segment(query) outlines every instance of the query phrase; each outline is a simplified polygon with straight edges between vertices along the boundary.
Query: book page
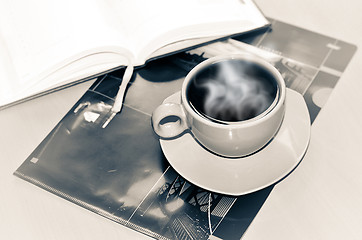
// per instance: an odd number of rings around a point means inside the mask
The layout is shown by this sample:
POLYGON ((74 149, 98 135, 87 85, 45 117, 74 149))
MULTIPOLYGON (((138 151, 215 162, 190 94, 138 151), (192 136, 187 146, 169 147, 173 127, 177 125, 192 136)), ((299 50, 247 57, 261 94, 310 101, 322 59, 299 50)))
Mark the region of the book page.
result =
POLYGON ((0 2, 0 26, 1 48, 6 49, 2 62, 7 62, 1 67, 7 70, 7 77, 0 79, 2 90, 8 94, 5 100, 3 94, 0 98, 0 106, 15 100, 14 95, 20 98, 32 93, 32 89, 39 89, 61 84, 64 79, 50 76, 66 76, 68 66, 73 77, 77 69, 81 69, 83 76, 88 66, 79 66, 90 62, 83 59, 101 52, 102 57, 97 57, 97 61, 107 61, 92 63, 92 69, 98 69, 95 64, 106 66, 115 66, 128 65, 129 61, 136 65, 143 65, 148 58, 177 50, 194 45, 193 40, 197 40, 197 44, 203 42, 202 38, 211 39, 245 31, 263 26, 268 23, 251 0, 155 0, 151 1, 143 0, 134 0, 130 1, 120 0, 70 0, 54 1, 40 0, 33 2, 18 0, 5 0, 0 2), (114 52, 126 58, 113 57, 114 52), (106 59, 109 52, 110 58, 106 59), (70 63, 78 66, 70 66, 70 63))
POLYGON ((21 93, 21 89, 33 85, 35 81, 40 80, 58 69, 87 55, 101 51, 122 53, 124 50, 120 47, 115 47, 125 45, 124 39, 113 30, 107 27, 98 11, 97 6, 93 0, 84 0, 74 1, 70 0, 54 1, 41 0, 37 1, 29 1, 8 0, 0 2, 0 28, 3 46, 7 51, 9 61, 13 66, 13 72, 17 73, 12 75, 11 79, 1 80, 1 86, 4 86, 3 81, 10 82, 17 92, 21 93))
POLYGON ((115 0, 107 0, 100 3, 108 14, 106 18, 107 23, 115 28, 120 29, 127 38, 132 40, 129 45, 132 50, 140 60, 146 60, 149 55, 154 51, 163 46, 177 41, 195 38, 228 35, 235 33, 241 32, 265 25, 267 21, 251 0, 184 0, 180 1, 170 0, 156 0, 152 1, 142 0, 123 1, 115 0))

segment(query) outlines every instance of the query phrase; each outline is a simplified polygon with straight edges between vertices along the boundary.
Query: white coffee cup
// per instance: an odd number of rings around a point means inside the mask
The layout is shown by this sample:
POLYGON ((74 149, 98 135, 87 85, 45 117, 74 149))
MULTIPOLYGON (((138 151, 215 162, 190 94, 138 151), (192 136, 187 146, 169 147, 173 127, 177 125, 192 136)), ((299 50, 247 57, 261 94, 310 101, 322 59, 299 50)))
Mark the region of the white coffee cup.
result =
POLYGON ((187 132, 191 133, 195 140, 205 148, 213 153, 226 157, 240 157, 252 154, 263 148, 276 135, 283 120, 285 109, 286 92, 284 80, 278 70, 268 62, 256 56, 247 54, 219 56, 208 59, 194 67, 186 77, 182 86, 180 103, 164 103, 157 107, 152 114, 152 123, 154 131, 162 138, 167 139, 176 138, 187 132))

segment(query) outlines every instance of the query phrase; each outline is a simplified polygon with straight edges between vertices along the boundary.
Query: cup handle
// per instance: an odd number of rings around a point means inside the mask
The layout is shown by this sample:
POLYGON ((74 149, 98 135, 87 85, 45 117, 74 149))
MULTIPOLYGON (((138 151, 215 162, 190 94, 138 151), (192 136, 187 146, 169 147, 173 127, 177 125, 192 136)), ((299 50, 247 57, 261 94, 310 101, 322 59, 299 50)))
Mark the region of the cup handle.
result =
POLYGON ((160 137, 165 138, 171 138, 175 137, 179 135, 188 129, 185 113, 181 104, 175 103, 164 103, 157 107, 154 111, 152 115, 152 125, 154 130, 160 137))

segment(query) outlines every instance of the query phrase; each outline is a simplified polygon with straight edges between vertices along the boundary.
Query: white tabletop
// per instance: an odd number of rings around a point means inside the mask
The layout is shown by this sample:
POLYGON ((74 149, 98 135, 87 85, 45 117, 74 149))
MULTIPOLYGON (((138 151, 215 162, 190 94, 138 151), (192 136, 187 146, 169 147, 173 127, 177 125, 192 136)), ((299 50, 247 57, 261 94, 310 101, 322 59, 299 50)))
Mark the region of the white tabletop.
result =
MULTIPOLYGON (((276 185, 245 234, 242 239, 362 239, 362 233, 362 146, 362 98, 361 93, 362 53, 358 50, 333 91, 329 99, 313 124, 311 141, 307 154, 296 170, 284 180, 276 185)), ((1 239, 131 239, 148 239, 146 236, 84 209, 76 205, 58 197, 12 175, 12 174, 88 88, 92 82, 88 82, 0 111, 0 233, 1 239)), ((319 0, 292 1, 284 0, 257 0, 256 2, 267 16, 357 45, 362 48, 362 3, 356 0, 346 2, 319 0)))

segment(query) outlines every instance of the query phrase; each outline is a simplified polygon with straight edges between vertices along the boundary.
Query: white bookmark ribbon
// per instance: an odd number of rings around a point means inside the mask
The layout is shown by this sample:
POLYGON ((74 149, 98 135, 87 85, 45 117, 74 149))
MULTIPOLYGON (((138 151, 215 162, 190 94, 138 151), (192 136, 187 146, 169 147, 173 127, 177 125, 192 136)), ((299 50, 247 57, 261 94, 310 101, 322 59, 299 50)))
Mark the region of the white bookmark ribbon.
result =
POLYGON ((112 108, 111 111, 112 112, 110 116, 107 120, 103 125, 102 128, 105 128, 109 123, 115 116, 117 113, 121 112, 122 109, 124 96, 127 86, 131 79, 133 74, 134 69, 133 65, 129 64, 126 68, 123 78, 118 91, 112 108))

